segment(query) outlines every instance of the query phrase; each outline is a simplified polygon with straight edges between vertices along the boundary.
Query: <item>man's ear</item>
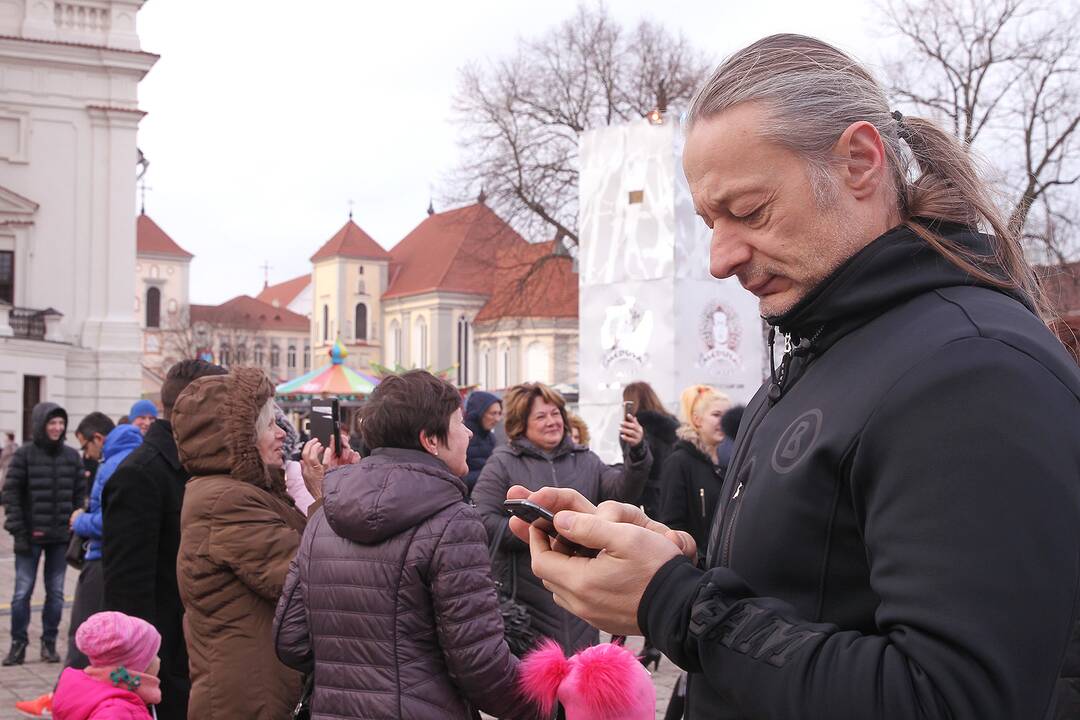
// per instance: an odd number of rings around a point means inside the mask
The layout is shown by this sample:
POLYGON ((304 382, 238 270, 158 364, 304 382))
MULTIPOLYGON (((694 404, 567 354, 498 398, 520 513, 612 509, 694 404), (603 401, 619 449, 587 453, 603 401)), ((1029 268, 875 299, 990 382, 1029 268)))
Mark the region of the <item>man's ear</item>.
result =
POLYGON ((436 440, 425 431, 421 430, 419 434, 419 440, 422 447, 430 453, 437 454, 438 444, 436 440))
POLYGON ((862 200, 874 194, 886 176, 886 155, 880 135, 874 125, 863 120, 849 125, 832 150, 836 161, 839 179, 848 189, 855 199, 862 200))

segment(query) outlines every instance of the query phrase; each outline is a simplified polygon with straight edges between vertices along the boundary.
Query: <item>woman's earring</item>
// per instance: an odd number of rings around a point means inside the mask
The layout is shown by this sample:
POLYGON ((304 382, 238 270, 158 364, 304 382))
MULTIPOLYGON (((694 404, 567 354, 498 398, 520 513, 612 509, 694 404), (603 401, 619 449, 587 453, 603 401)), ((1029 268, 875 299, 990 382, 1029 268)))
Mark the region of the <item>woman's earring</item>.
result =
POLYGON ((438 449, 436 448, 434 452, 434 455, 437 456, 439 455, 438 449))

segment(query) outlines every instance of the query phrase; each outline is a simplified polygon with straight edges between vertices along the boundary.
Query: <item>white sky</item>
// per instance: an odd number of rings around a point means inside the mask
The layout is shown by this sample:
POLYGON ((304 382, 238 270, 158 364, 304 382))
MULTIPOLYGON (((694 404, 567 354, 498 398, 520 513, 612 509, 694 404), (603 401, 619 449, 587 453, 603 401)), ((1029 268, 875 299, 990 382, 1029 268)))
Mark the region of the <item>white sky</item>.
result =
MULTIPOLYGON (((140 86, 140 106, 149 113, 139 128, 139 145, 150 161, 146 210, 182 247, 195 254, 191 275, 191 302, 216 304, 241 293, 256 295, 263 283, 262 263, 269 262, 271 284, 310 271, 309 256, 346 222, 349 199, 355 201, 354 220, 382 245, 390 248, 424 218, 430 196, 460 157, 450 107, 460 65, 512 53, 518 38, 533 36, 573 14, 577 0, 550 0, 540 3, 500 0, 385 2, 350 0, 150 0, 138 14, 143 48, 162 57, 140 86)), ((766 34, 795 31, 828 40, 873 66, 879 60, 879 38, 873 37, 874 6, 869 2, 772 0, 768 2, 728 3, 715 0, 611 0, 609 10, 628 27, 647 16, 683 33, 716 60, 766 34)))

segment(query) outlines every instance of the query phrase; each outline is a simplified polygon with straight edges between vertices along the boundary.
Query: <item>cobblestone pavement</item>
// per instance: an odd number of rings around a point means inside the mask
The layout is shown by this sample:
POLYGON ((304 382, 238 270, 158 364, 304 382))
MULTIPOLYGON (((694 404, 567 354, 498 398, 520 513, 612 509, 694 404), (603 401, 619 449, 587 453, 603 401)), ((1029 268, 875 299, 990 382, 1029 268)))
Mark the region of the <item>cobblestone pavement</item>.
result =
MULTIPOLYGON (((42 663, 39 658, 41 626, 41 609, 44 598, 43 580, 40 569, 32 600, 32 615, 29 634, 30 640, 26 662, 23 666, 0 667, 0 720, 14 720, 21 717, 14 709, 15 701, 32 699, 51 690, 60 671, 62 665, 42 663)), ((0 529, 0 654, 5 655, 10 645, 10 602, 14 587, 14 561, 11 535, 0 529)), ((669 660, 663 659, 654 675, 657 688, 657 719, 662 718, 679 671, 669 660)), ((66 653, 69 615, 78 573, 69 567, 65 582, 65 605, 57 648, 62 658, 66 653)), ((636 651, 640 648, 642 638, 632 638, 627 644, 636 651)))

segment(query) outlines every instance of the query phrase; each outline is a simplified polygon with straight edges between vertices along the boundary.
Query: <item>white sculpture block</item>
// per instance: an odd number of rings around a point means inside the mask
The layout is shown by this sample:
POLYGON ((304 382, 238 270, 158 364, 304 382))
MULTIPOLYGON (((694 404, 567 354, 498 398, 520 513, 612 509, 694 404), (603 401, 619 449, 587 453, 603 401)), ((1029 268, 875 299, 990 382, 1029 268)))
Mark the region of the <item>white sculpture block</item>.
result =
POLYGON ((767 370, 763 328, 756 299, 733 278, 721 280, 709 276, 709 230, 696 215, 682 166, 683 131, 678 121, 670 117, 657 126, 645 120, 583 133, 580 146, 580 412, 590 428, 593 449, 609 462, 619 461, 618 426, 622 413, 622 387, 639 379, 649 382, 674 414, 682 388, 692 384, 711 384, 729 395, 733 402, 746 402, 760 385, 767 370))

